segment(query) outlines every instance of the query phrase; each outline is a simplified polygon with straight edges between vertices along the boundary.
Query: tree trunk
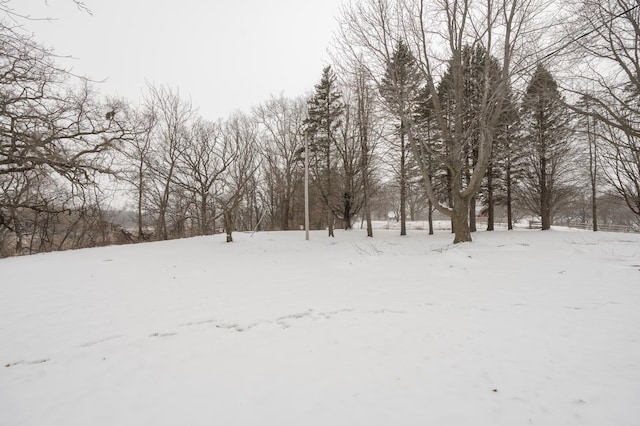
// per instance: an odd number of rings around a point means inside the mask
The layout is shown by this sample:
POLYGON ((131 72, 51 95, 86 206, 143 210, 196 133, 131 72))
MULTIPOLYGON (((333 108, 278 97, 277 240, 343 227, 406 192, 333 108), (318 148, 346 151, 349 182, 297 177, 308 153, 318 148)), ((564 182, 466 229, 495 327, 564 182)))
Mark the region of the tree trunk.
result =
POLYGON ((143 226, 142 221, 142 216, 143 194, 143 167, 144 165, 142 161, 140 161, 138 169, 138 204, 137 208, 138 224, 138 241, 141 242, 144 240, 143 226))
POLYGON ((15 207, 9 207, 10 214, 9 219, 12 223, 13 232, 15 235, 16 240, 15 243, 15 253, 19 255, 22 254, 23 246, 23 236, 22 227, 17 217, 18 216, 15 207))
MULTIPOLYGON (((286 180, 286 187, 283 192, 282 207, 282 213, 280 227, 283 230, 289 230, 289 218, 291 214, 292 194, 291 187, 292 189, 292 179, 289 173, 287 173, 286 180)), ((307 155, 307 153, 304 154, 307 155)))
POLYGON ((593 231, 598 232, 597 217, 597 147, 594 135, 590 125, 591 122, 590 117, 587 117, 587 134, 589 145, 590 180, 591 186, 591 199, 592 215, 593 231))
POLYGON ((431 201, 429 198, 428 203, 428 221, 429 231, 429 235, 433 235, 434 234, 433 223, 433 206, 431 201))
POLYGON ((348 230, 352 228, 351 221, 351 204, 350 195, 349 193, 345 193, 344 198, 345 198, 344 205, 344 212, 345 230, 348 230))
POLYGON ((165 205, 162 201, 159 211, 156 228, 156 240, 168 240, 168 235, 166 225, 166 220, 165 205))
POLYGON ((400 128, 401 144, 400 172, 400 228, 401 226, 400 235, 402 236, 406 235, 406 158, 405 139, 404 124, 401 122, 400 128))
POLYGON ((358 72, 357 81, 357 88, 356 93, 358 109, 357 120, 361 152, 361 162, 364 203, 363 207, 364 211, 364 217, 367 222, 367 237, 373 237, 373 232, 371 219, 370 196, 369 173, 369 149, 368 142, 369 120, 369 111, 370 107, 368 104, 369 97, 364 72, 358 72))
POLYGON ((369 195, 370 190, 369 186, 368 171, 368 148, 366 139, 364 139, 362 143, 363 169, 363 181, 364 203, 364 216, 367 223, 367 237, 373 237, 373 233, 369 195))
POLYGON ((508 163, 506 171, 506 189, 507 195, 506 193, 507 216, 507 230, 513 230, 513 226, 512 203, 512 185, 511 168, 508 163))
POLYGON ((477 228, 476 225, 476 197, 471 197, 470 201, 469 202, 469 226, 470 232, 476 232, 477 228))
MULTIPOLYGON (((453 179, 451 171, 447 168, 447 182, 448 194, 447 192, 448 200, 448 205, 452 207, 454 205, 453 202, 453 179)), ((451 220, 451 233, 455 233, 455 227, 452 217, 451 220)))
MULTIPOLYGON (((331 202, 332 196, 332 182, 331 177, 330 144, 330 137, 327 144, 327 171, 326 169, 327 177, 327 217, 328 237, 334 237, 333 220, 332 221, 333 215, 331 202)), ((327 134, 331 135, 330 130, 327 134)))
POLYGON ((598 231, 597 216, 597 198, 595 183, 593 183, 592 190, 592 215, 593 227, 593 231, 596 232, 598 231))
POLYGON ((495 203, 493 195, 493 170, 491 164, 487 170, 487 192, 488 200, 487 223, 487 231, 494 231, 494 205, 495 203))
POLYGON ((283 201, 281 218, 280 223, 280 229, 283 230, 288 230, 289 228, 290 205, 291 202, 289 197, 286 197, 283 201))
POLYGON ((200 235, 207 235, 208 231, 207 222, 208 221, 207 216, 207 195, 204 191, 201 195, 200 218, 201 223, 200 224, 200 235))
POLYGON ((168 176, 166 179, 162 197, 160 201, 159 214, 157 222, 156 237, 157 240, 168 240, 168 232, 166 222, 166 211, 169 203, 170 189, 171 180, 173 175, 173 163, 170 168, 168 176))
POLYGON ((231 211, 225 207, 223 215, 224 226, 226 235, 226 242, 228 243, 233 242, 232 234, 233 230, 233 226, 232 217, 231 211))
POLYGON ((541 191, 540 195, 541 209, 541 230, 549 230, 551 225, 550 202, 549 198, 550 194, 548 189, 546 172, 547 162, 544 152, 541 158, 541 191))
POLYGON ((454 207, 452 213, 451 219, 454 230, 454 244, 462 242, 468 242, 472 241, 468 218, 468 210, 469 202, 461 197, 454 194, 454 207))
POLYGON ((329 206, 327 206, 327 218, 328 224, 327 222, 328 232, 328 236, 330 237, 334 237, 334 233, 332 217, 333 216, 332 214, 331 207, 329 206))

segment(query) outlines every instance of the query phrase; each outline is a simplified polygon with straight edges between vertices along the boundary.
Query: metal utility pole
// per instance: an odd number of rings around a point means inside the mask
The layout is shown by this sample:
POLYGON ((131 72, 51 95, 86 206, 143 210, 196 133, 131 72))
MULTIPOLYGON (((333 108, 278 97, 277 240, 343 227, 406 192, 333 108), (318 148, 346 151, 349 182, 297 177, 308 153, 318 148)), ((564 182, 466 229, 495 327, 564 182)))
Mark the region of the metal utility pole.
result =
POLYGON ((305 132, 304 138, 305 148, 304 153, 305 157, 304 161, 305 175, 305 238, 308 242, 309 238, 309 184, 309 167, 308 144, 308 133, 305 132))

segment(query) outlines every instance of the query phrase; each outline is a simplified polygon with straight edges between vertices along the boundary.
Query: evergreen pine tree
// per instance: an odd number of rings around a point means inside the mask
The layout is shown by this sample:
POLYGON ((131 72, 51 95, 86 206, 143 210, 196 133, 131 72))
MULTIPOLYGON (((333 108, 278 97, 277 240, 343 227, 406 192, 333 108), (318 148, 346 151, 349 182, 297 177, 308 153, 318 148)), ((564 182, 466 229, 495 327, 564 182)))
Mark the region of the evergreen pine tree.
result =
POLYGON ((344 112, 344 106, 341 93, 338 88, 336 75, 328 65, 323 70, 321 80, 315 87, 315 93, 308 102, 308 117, 305 121, 306 128, 311 139, 309 156, 313 159, 315 179, 326 210, 328 231, 330 237, 334 237, 333 226, 333 206, 341 204, 343 197, 337 197, 332 180, 332 173, 335 168, 333 153, 338 129, 341 125, 344 112))
MULTIPOLYGON (((427 177, 439 199, 447 200, 451 205, 450 177, 450 173, 446 167, 442 167, 445 162, 444 158, 447 152, 446 145, 440 135, 437 123, 434 116, 432 100, 431 96, 426 88, 422 88, 419 93, 417 107, 414 115, 416 127, 415 131, 419 144, 419 154, 427 169, 427 177)), ((434 233, 433 220, 433 212, 434 208, 431 200, 427 196, 427 200, 429 231, 430 236, 434 233)))
POLYGON ((488 204, 488 230, 494 218, 492 200, 498 199, 506 206, 507 220, 507 230, 513 230, 513 188, 522 174, 523 164, 523 157, 520 144, 519 131, 520 122, 518 108, 510 90, 503 105, 503 112, 497 127, 494 149, 495 154, 492 159, 487 172, 487 181, 491 175, 498 181, 493 185, 487 184, 488 204))
POLYGON ((553 215, 560 205, 567 200, 570 190, 565 179, 569 171, 568 162, 571 152, 571 146, 569 140, 569 117, 555 80, 549 71, 542 65, 538 65, 525 93, 522 103, 521 112, 523 145, 526 155, 527 165, 521 181, 521 199, 531 211, 540 215, 543 230, 550 229, 553 215))
POLYGON ((392 54, 392 58, 381 81, 380 91, 388 108, 399 120, 398 128, 400 143, 400 207, 401 235, 406 235, 407 173, 408 156, 409 152, 406 136, 411 122, 408 118, 413 112, 415 108, 420 86, 420 74, 414 57, 406 45, 401 40, 392 54))

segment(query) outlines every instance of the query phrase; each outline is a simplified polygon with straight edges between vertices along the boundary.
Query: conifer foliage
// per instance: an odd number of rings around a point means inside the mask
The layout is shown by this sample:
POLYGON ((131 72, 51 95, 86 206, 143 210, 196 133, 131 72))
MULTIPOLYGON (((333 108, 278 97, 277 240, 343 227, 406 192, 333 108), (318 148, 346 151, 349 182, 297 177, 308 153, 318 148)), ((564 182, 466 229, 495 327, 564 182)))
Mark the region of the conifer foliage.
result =
POLYGON ((415 112, 420 86, 420 74, 414 57, 406 45, 401 40, 395 49, 391 60, 387 67, 385 74, 381 82, 380 92, 385 101, 386 106, 399 121, 398 131, 399 137, 400 164, 399 169, 401 235, 406 235, 407 173, 407 168, 409 149, 406 138, 408 128, 412 123, 410 116, 415 112))
POLYGON ((569 136, 569 120, 568 113, 558 89, 555 79, 543 65, 538 65, 524 95, 521 112, 523 139, 523 146, 528 165, 521 182, 521 200, 530 204, 528 207, 540 215, 543 230, 550 229, 553 214, 561 205, 569 200, 570 192, 567 182, 570 171, 569 162, 571 151, 569 136))
POLYGON ((305 121, 307 134, 310 138, 310 157, 315 182, 326 210, 328 235, 333 238, 333 207, 341 203, 341 198, 337 196, 335 184, 332 180, 332 174, 335 170, 336 166, 334 155, 336 139, 338 131, 342 124, 345 107, 342 99, 342 95, 338 87, 336 75, 329 65, 323 69, 321 80, 315 87, 315 93, 308 102, 308 117, 305 121))

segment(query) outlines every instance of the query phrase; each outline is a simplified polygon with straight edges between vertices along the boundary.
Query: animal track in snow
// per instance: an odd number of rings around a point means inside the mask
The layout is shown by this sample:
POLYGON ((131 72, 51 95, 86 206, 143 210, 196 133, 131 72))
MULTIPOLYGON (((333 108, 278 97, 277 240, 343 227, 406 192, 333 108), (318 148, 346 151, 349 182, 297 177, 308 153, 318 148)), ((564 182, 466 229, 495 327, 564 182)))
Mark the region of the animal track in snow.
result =
MULTIPOLYGON (((314 321, 331 320, 334 316, 354 311, 355 310, 346 308, 331 311, 317 312, 312 309, 304 311, 277 317, 274 319, 268 319, 255 322, 244 325, 234 322, 228 322, 211 319, 190 322, 179 324, 178 327, 188 327, 211 324, 218 329, 241 333, 246 332, 260 326, 271 325, 275 325, 284 330, 292 327, 295 322, 300 320, 307 319, 314 321)), ((407 314, 407 311, 388 309, 383 308, 374 310, 362 311, 363 314, 407 314)), ((154 333, 148 337, 165 337, 175 335, 178 333, 154 333)))
POLYGON ((199 325, 201 325, 214 323, 218 320, 212 319, 206 319, 208 320, 203 320, 194 322, 190 322, 177 325, 179 326, 177 327, 189 327, 199 325))
POLYGON ((368 247, 369 248, 364 248, 359 245, 354 241, 351 242, 351 243, 353 247, 356 252, 357 253, 362 256, 378 256, 384 253, 383 252, 383 251, 377 248, 374 244, 370 243, 367 243, 368 247))
POLYGON ((22 360, 6 364, 5 367, 6 368, 21 365, 33 365, 45 363, 49 361, 49 359, 38 359, 40 360, 26 361, 22 360))
POLYGON ((365 312, 365 313, 376 314, 405 314, 409 313, 406 311, 387 309, 376 309, 378 310, 374 310, 365 312))
POLYGON ((303 312, 291 314, 279 317, 273 320, 264 320, 244 326, 236 323, 220 323, 215 325, 216 328, 229 330, 239 332, 244 332, 252 329, 258 326, 275 324, 284 329, 288 328, 292 325, 288 321, 294 321, 306 318, 312 318, 316 315, 324 319, 330 319, 333 314, 340 312, 341 311, 314 314, 313 310, 311 308, 310 310, 303 312))
POLYGON ((276 325, 283 329, 291 328, 293 322, 304 319, 310 319, 315 321, 331 319, 334 315, 354 311, 351 309, 345 309, 323 312, 316 312, 312 309, 309 310, 305 311, 278 317, 274 319, 260 321, 244 326, 237 323, 219 323, 215 324, 216 328, 239 332, 244 332, 263 325, 276 325))
POLYGON ((248 327, 243 327, 237 324, 216 324, 216 328, 226 329, 229 330, 239 332, 243 332, 248 330, 256 326, 255 324, 247 326, 248 327))
POLYGON ((89 347, 105 342, 112 340, 118 339, 122 337, 121 335, 114 335, 116 336, 111 336, 97 340, 84 343, 79 346, 83 347, 89 347))
POLYGON ((176 335, 178 333, 154 333, 148 336, 149 337, 168 337, 176 335))

